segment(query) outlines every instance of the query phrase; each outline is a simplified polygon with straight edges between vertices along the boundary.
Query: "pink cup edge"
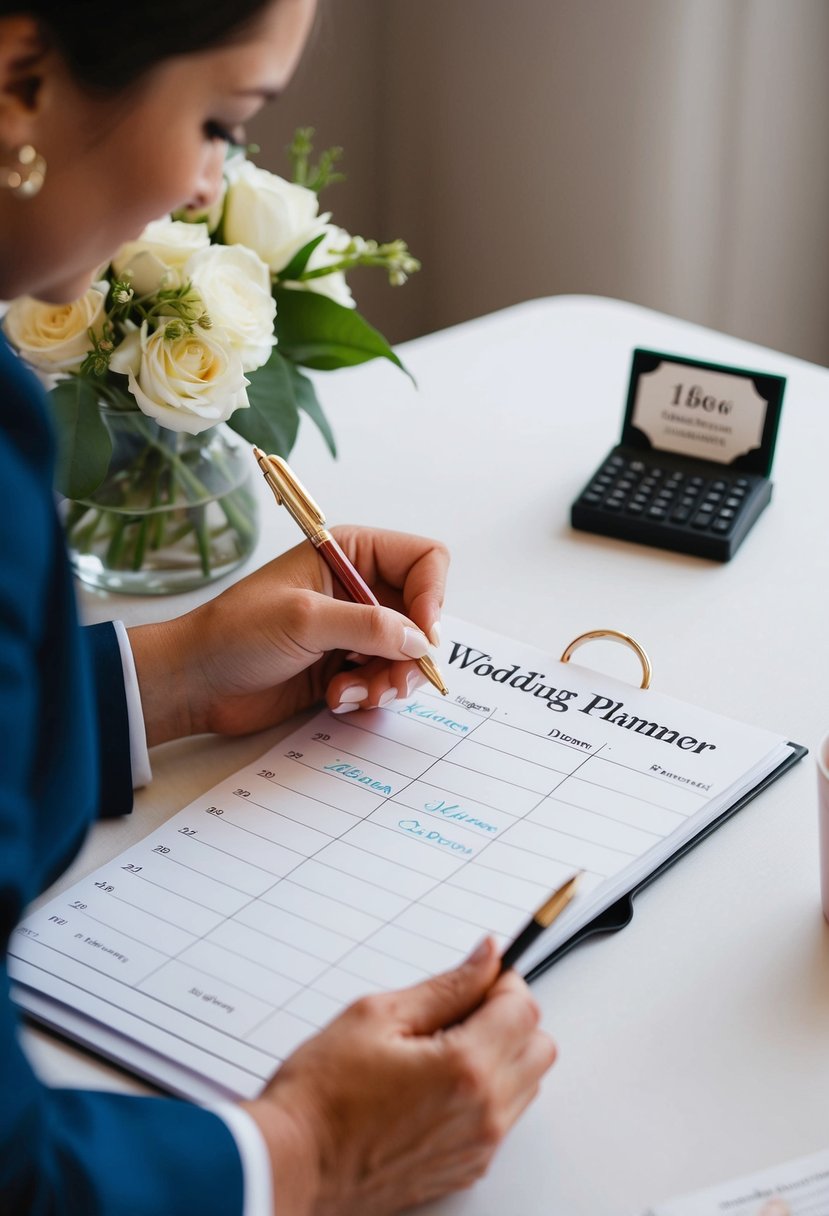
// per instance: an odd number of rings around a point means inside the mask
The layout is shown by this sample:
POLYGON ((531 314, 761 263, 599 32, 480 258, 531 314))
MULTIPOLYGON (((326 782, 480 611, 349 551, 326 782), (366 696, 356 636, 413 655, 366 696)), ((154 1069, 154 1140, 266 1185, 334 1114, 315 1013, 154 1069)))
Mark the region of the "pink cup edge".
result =
POLYGON ((829 783, 829 732, 819 742, 816 754, 816 762, 822 776, 829 783))

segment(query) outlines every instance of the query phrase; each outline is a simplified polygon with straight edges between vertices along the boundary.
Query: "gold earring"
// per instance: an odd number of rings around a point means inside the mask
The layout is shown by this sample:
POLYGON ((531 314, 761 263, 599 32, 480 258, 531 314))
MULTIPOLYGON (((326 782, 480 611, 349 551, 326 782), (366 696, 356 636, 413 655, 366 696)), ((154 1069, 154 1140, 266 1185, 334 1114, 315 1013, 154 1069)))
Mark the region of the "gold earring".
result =
POLYGON ((9 189, 14 196, 23 199, 34 197, 40 190, 44 182, 47 168, 45 160, 32 145, 26 144, 12 152, 12 164, 0 165, 0 188, 9 189))

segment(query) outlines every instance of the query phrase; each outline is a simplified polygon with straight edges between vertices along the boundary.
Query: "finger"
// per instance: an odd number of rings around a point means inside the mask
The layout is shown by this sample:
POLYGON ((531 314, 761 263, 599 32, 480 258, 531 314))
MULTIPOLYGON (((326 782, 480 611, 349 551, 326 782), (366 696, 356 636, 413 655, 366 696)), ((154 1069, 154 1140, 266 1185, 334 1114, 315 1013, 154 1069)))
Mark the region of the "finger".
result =
POLYGON ((518 1065, 522 1084, 515 1083, 512 1100, 505 1103, 505 1129, 511 1127, 538 1094, 543 1077, 556 1061, 557 1049, 553 1040, 543 1032, 539 1032, 527 1054, 527 1058, 518 1065))
POLYGON ((536 1030, 523 1050, 509 1064, 503 1071, 502 1101, 506 1103, 517 1101, 523 1092, 536 1089, 543 1077, 555 1063, 558 1053, 557 1044, 546 1031, 536 1030))
POLYGON ((532 1087, 523 1090, 517 1094, 513 1102, 504 1110, 502 1126, 504 1134, 506 1135, 537 1096, 540 1090, 540 1083, 532 1087))
POLYGON ((393 994, 393 1012, 406 1031, 415 1035, 426 1035, 455 1024, 479 1004, 497 975, 499 963, 497 947, 492 937, 487 937, 461 965, 421 983, 393 994))
POLYGON ((326 690, 326 701, 334 713, 344 713, 356 709, 388 708, 396 701, 411 696, 414 691, 429 682, 415 662, 401 663, 390 663, 385 660, 372 660, 359 667, 338 673, 331 679, 326 690))
POLYGON ((373 586, 382 582, 402 590, 405 611, 436 645, 440 632, 431 637, 439 623, 445 592, 445 584, 449 561, 448 549, 440 542, 406 534, 380 530, 340 527, 332 530, 338 541, 367 582, 373 586))
POLYGON ((455 1031, 465 1036, 467 1049, 473 1054, 483 1053, 494 1068, 512 1061, 524 1051, 539 1022, 539 1009, 525 982, 514 973, 510 972, 503 975, 487 994, 484 1002, 455 1031))
POLYGON ((527 982, 514 968, 508 968, 499 975, 497 980, 487 994, 487 1001, 494 1001, 504 996, 519 996, 528 1000, 540 1016, 540 1008, 534 998, 527 982))

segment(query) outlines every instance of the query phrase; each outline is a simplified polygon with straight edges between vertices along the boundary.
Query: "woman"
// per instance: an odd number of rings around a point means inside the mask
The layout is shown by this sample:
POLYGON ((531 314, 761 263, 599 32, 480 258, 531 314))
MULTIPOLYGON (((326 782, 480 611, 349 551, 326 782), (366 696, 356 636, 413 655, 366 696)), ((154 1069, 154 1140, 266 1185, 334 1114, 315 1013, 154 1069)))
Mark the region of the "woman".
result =
MULTIPOLYGON (((50 493, 53 447, 40 390, 5 345, 0 343, 0 917, 4 947, 25 905, 69 863, 94 816, 131 808, 130 750, 196 732, 242 733, 273 725, 324 696, 332 709, 355 705, 354 677, 341 667, 344 652, 378 655, 361 670, 362 708, 372 707, 391 686, 401 692, 437 629, 447 560, 441 545, 412 537, 361 529, 340 530, 339 540, 388 605, 376 610, 341 601, 311 547, 304 543, 202 607, 175 621, 134 629, 77 630, 70 579, 50 493)), ((495 944, 487 940, 461 968, 411 989, 360 1001, 292 1055, 257 1100, 211 1112, 174 1100, 44 1089, 18 1047, 5 967, 0 1002, 0 1207, 4 1213, 223 1214, 302 1216, 307 1213, 388 1213, 469 1184, 483 1172, 500 1138, 530 1101, 555 1054, 524 984, 512 974, 498 980, 495 944)), ((26 294, 61 303, 83 294, 95 269, 151 219, 185 204, 205 206, 219 188, 226 137, 287 84, 313 18, 313 0, 76 0, 1 0, 0 5, 0 299, 26 294)))

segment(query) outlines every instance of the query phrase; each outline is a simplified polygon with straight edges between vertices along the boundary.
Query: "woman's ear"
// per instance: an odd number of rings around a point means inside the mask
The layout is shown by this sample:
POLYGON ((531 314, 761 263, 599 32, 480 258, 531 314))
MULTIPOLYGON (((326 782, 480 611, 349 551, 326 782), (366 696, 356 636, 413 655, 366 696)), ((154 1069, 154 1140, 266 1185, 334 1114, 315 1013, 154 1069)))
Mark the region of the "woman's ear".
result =
POLYGON ((0 144, 9 149, 35 141, 35 125, 43 102, 44 84, 50 58, 50 49, 36 20, 23 15, 0 17, 0 144))

